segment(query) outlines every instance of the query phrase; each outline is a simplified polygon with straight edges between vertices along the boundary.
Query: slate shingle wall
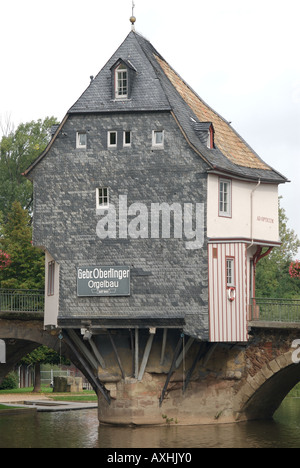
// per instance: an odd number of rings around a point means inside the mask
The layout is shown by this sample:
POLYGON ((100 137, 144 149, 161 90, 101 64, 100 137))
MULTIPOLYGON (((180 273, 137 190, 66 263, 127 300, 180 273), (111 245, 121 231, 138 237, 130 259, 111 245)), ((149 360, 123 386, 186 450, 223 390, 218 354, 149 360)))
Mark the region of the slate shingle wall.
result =
MULTIPOLYGON (((127 195, 128 206, 135 202, 145 203, 150 213, 150 203, 205 203, 207 190, 205 166, 202 160, 190 149, 169 112, 157 113, 145 113, 106 115, 70 115, 61 132, 48 154, 32 171, 34 182, 34 244, 45 247, 60 265, 60 299, 59 320, 69 320, 73 325, 75 319, 117 318, 121 320, 132 318, 170 319, 170 325, 175 324, 177 319, 185 317, 185 333, 204 339, 208 338, 208 267, 206 242, 201 250, 186 250, 184 239, 143 239, 99 239, 96 234, 96 227, 100 217, 96 212, 96 188, 108 186, 110 190, 110 202, 118 206, 118 195, 127 195), (131 295, 127 297, 107 297, 77 298, 76 268, 84 265, 127 265, 131 267, 131 295), (152 130, 165 129, 165 150, 152 150, 152 130), (80 129, 88 132, 88 150, 75 149, 76 133, 80 129), (107 150, 107 133, 110 129, 118 131, 118 149, 107 150), (132 130, 132 148, 122 148, 123 130, 132 130)), ((205 234, 206 239, 206 220, 203 219, 205 234)))

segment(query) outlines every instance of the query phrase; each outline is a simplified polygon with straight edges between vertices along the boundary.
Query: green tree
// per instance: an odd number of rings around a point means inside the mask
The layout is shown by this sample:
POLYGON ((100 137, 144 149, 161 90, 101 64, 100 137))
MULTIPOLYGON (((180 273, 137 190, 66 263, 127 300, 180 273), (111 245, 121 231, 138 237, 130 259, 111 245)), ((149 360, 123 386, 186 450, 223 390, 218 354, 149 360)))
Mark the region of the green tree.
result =
POLYGON ((19 125, 15 132, 9 125, 5 130, 6 134, 3 135, 0 141, 0 209, 6 217, 6 215, 14 201, 19 201, 24 208, 29 208, 32 202, 32 184, 21 175, 41 153, 45 149, 51 138, 51 127, 59 122, 53 117, 47 117, 43 120, 33 121, 19 125))
MULTIPOLYGON (((51 349, 45 346, 40 346, 34 350, 34 351, 27 355, 22 359, 21 363, 29 365, 29 364, 34 365, 35 371, 35 377, 33 393, 37 393, 41 391, 41 374, 40 369, 41 364, 60 364, 62 358, 58 353, 51 349)), ((71 363, 63 358, 63 362, 69 364, 71 363)))
POLYGON ((1 288, 38 289, 44 289, 44 253, 39 249, 32 245, 32 236, 31 219, 28 211, 22 208, 20 202, 14 202, 11 210, 7 216, 7 221, 0 226, 2 237, 0 237, 0 249, 8 254, 10 258, 10 266, 0 271, 1 288))
POLYGON ((300 242, 295 232, 288 227, 288 219, 284 210, 280 205, 280 198, 279 201, 279 231, 280 239, 282 243, 280 247, 274 248, 270 255, 261 259, 257 264, 256 273, 256 297, 285 298, 295 298, 300 297, 300 282, 295 278, 291 278, 289 274, 289 267, 292 260, 297 253, 300 247, 300 242))

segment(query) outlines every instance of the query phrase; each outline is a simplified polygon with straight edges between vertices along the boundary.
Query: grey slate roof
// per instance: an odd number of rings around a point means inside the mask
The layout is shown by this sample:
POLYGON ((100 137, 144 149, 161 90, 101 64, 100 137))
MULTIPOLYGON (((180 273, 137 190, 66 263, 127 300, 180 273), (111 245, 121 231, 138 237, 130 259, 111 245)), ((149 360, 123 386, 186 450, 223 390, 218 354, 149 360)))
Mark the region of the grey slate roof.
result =
POLYGON ((208 164, 208 170, 232 174, 240 177, 276 183, 287 182, 286 178, 263 162, 260 158, 226 121, 208 106, 181 78, 169 65, 156 50, 151 43, 139 34, 132 31, 87 89, 69 111, 69 113, 154 111, 172 111, 178 123, 190 144, 208 164), (131 98, 123 101, 112 99, 111 88, 111 67, 120 58, 129 62, 137 71, 131 98), (212 122, 215 133, 215 149, 210 149, 206 146, 202 130, 212 122), (208 116, 212 118, 199 119, 199 115, 208 116))
POLYGON ((87 89, 69 111, 69 113, 111 112, 154 111, 170 111, 171 109, 169 102, 155 71, 151 65, 149 68, 149 62, 137 39, 137 35, 132 31, 103 68, 94 79, 87 89), (132 67, 137 70, 134 85, 130 99, 126 100, 113 100, 111 86, 112 82, 111 75, 111 68, 119 59, 130 62, 132 67))
MULTIPOLYGON (((184 81, 170 66, 148 40, 136 32, 132 31, 76 102, 69 110, 66 117, 70 114, 131 112, 154 111, 166 111, 171 112, 190 145, 207 164, 207 170, 216 173, 221 173, 252 180, 259 180, 271 183, 283 183, 288 181, 285 177, 266 164, 234 130, 231 125, 205 103, 184 81), (135 72, 134 84, 131 91, 130 98, 122 100, 112 98, 112 68, 120 59, 129 64, 135 72), (214 131, 214 149, 208 149, 203 132, 208 124, 212 124, 214 131)), ((28 175, 31 170, 47 153, 48 149, 23 174, 28 175)))

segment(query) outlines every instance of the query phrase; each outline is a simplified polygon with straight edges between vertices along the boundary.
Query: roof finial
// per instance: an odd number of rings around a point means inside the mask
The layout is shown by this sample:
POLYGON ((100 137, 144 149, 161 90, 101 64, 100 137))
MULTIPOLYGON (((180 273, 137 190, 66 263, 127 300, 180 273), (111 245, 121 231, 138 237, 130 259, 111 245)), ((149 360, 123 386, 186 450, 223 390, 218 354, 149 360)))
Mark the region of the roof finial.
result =
POLYGON ((134 11, 135 5, 134 0, 132 0, 132 16, 130 17, 130 21, 132 25, 132 31, 135 31, 135 27, 136 17, 134 15, 134 11))

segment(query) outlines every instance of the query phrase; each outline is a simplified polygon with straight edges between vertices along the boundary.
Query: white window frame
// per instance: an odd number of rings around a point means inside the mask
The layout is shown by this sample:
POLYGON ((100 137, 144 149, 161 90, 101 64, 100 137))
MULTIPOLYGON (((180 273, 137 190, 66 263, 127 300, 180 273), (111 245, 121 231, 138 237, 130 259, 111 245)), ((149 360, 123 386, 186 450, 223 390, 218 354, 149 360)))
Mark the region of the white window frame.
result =
POLYGON ((80 131, 76 132, 76 148, 79 149, 86 149, 87 147, 87 133, 83 131, 80 131), (81 140, 81 135, 85 135, 85 144, 81 144, 80 138, 81 140))
POLYGON ((126 66, 122 64, 121 64, 116 68, 115 73, 115 98, 118 99, 127 99, 128 97, 128 84, 129 86, 128 80, 129 76, 128 75, 128 70, 126 66), (124 82, 126 82, 126 85, 124 85, 124 82), (122 84, 120 85, 121 80, 122 84))
POLYGON ((164 130, 153 130, 152 133, 152 147, 158 149, 164 148, 164 139, 165 135, 164 134, 164 130), (157 136, 158 134, 162 134, 162 140, 161 142, 157 142, 157 136))
POLYGON ((233 258, 227 257, 226 260, 226 283, 228 288, 231 287, 235 287, 235 259, 233 258))
POLYGON ((131 147, 132 136, 132 132, 130 131, 124 131, 123 134, 123 147, 131 147), (129 134, 130 138, 130 142, 128 144, 126 141, 126 134, 129 134))
POLYGON ((232 181, 229 179, 224 178, 220 178, 219 181, 219 189, 218 204, 219 216, 224 217, 231 217, 232 215, 232 181), (225 189, 226 186, 226 191, 225 189))
POLYGON ((109 207, 109 188, 107 187, 98 187, 96 190, 96 209, 108 209, 109 207), (100 200, 102 200, 102 203, 100 203, 100 200))
POLYGON ((118 135, 117 131, 108 131, 107 142, 108 149, 109 148, 117 148, 118 135), (115 134, 115 144, 111 144, 111 135, 114 134, 115 134))

